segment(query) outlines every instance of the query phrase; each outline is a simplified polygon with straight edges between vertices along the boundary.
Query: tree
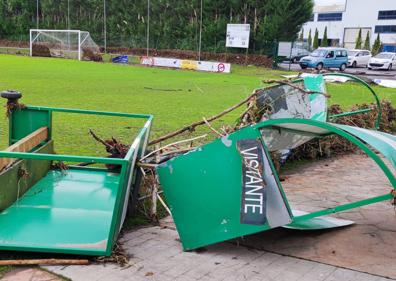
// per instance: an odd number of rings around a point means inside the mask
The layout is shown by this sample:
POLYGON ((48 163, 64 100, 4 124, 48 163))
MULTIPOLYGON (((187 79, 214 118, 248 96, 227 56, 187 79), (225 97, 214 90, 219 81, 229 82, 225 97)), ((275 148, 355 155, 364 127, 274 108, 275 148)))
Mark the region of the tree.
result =
POLYGON ((315 29, 315 33, 313 43, 313 48, 316 49, 319 47, 318 31, 319 30, 315 29))
POLYGON ((366 50, 370 50, 370 39, 369 30, 366 35, 366 38, 364 44, 364 49, 366 50))
POLYGON ((304 40, 304 29, 302 28, 299 39, 299 41, 303 42, 304 40))
POLYGON ((327 47, 328 45, 327 29, 327 25, 325 28, 323 37, 321 43, 321 47, 327 47))
POLYGON ((378 32, 377 37, 373 45, 372 50, 372 54, 375 55, 379 53, 380 52, 381 44, 380 35, 378 32))
POLYGON ((362 31, 360 28, 359 31, 358 36, 356 40, 355 49, 361 49, 362 47, 362 31))
MULTIPOLYGON (((203 5, 202 51, 225 51, 225 36, 227 23, 246 23, 251 25, 250 44, 250 51, 273 50, 270 46, 277 41, 291 41, 297 39, 304 23, 309 20, 313 11, 313 0, 267 0, 263 1, 255 0, 204 0, 203 5)), ((150 48, 165 48, 198 50, 200 15, 200 1, 172 0, 150 1, 150 48)), ((142 48, 146 47, 147 13, 147 1, 123 0, 119 1, 106 1, 106 25, 108 46, 142 48)), ((36 27, 36 0, 0 0, 0 39, 29 41, 29 28, 36 27)), ((88 30, 97 44, 103 44, 103 0, 79 0, 70 2, 70 29, 88 30)), ((39 29, 64 29, 68 28, 67 19, 67 14, 68 1, 62 0, 51 1, 47 0, 39 0, 39 29)))
POLYGON ((307 38, 309 49, 312 47, 312 41, 311 28, 309 31, 308 40, 307 38))

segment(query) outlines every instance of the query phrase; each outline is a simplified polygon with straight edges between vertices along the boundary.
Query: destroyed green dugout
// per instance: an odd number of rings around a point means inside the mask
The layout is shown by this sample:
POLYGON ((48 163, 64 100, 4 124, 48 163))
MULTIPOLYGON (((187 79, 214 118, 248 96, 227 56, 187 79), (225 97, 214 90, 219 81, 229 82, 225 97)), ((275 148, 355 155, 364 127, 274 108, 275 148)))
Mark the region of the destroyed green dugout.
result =
POLYGON ((140 182, 136 162, 145 152, 153 117, 149 115, 56 108, 29 106, 25 108, 12 110, 9 120, 9 145, 17 144, 33 133, 43 127, 47 132, 46 138, 28 152, 0 151, 0 161, 11 158, 17 160, 0 173, 0 250, 6 250, 61 253, 99 256, 110 255, 125 218, 128 206, 137 198, 129 198, 131 194, 136 196, 140 182), (144 119, 145 123, 132 143, 126 156, 122 159, 114 158, 62 155, 54 154, 54 143, 52 139, 52 115, 57 112, 75 114, 111 116, 144 119), (118 165, 119 169, 115 170, 98 167, 83 167, 70 165, 66 171, 52 168, 51 164, 59 161, 70 163, 89 163, 118 165), (24 176, 20 171, 27 171, 24 176))
MULTIPOLYGON (((157 170, 162 187, 183 245, 184 250, 191 250, 222 241, 268 230, 279 226, 297 229, 323 229, 347 225, 354 222, 334 219, 326 216, 331 214, 383 201, 392 199, 396 193, 385 187, 382 195, 309 213, 291 209, 271 159, 270 152, 292 149, 312 139, 335 135, 343 138, 354 144, 375 162, 388 179, 394 191, 396 187, 396 180, 393 172, 396 165, 396 137, 382 132, 326 122, 326 120, 287 118, 266 120, 239 130, 231 134, 199 147, 192 151, 174 158, 158 166, 157 170), (376 153, 381 152, 384 158, 376 153)), ((316 92, 319 86, 324 89, 322 76, 304 78, 305 87, 316 92)), ((282 105, 284 110, 287 102, 282 105)))

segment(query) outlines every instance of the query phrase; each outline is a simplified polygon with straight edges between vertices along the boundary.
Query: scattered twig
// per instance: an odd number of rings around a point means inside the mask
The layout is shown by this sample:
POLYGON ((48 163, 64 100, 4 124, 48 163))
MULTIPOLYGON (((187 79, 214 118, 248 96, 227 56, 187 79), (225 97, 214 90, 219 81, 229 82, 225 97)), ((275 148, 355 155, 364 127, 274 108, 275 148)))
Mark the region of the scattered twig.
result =
MULTIPOLYGON (((99 137, 90 129, 89 132, 94 139, 105 146, 106 150, 110 155, 107 157, 112 158, 124 158, 128 152, 130 146, 123 144, 113 137, 112 138, 108 140, 104 140, 99 137)), ((121 166, 119 165, 109 164, 105 164, 107 168, 112 170, 117 169, 121 166)))
POLYGON ((151 213, 150 213, 152 220, 156 221, 158 220, 157 213, 157 202, 159 185, 157 180, 156 176, 153 171, 152 171, 154 178, 154 180, 152 186, 152 192, 151 213))
POLYGON ((109 147, 109 144, 104 141, 104 140, 100 138, 90 129, 89 128, 89 132, 94 139, 98 142, 102 143, 105 147, 110 149, 113 147, 109 147))
POLYGON ((172 215, 170 210, 164 201, 158 193, 157 196, 157 197, 160 202, 168 213, 170 215, 172 215))
MULTIPOLYGON (((176 145, 187 142, 191 142, 195 140, 200 139, 207 137, 207 134, 206 134, 196 137, 184 140, 181 140, 164 146, 149 153, 140 159, 140 161, 142 161, 147 158, 153 155, 159 151, 160 151, 168 147, 176 145)), ((157 143, 156 141, 155 143, 157 143)))
POLYGON ((130 265, 129 260, 129 256, 128 254, 123 247, 121 243, 117 241, 114 246, 113 250, 110 256, 104 256, 98 257, 95 259, 97 262, 106 263, 116 263, 122 267, 124 267, 128 265, 130 265))
POLYGON ((182 91, 182 89, 166 89, 156 88, 148 87, 144 87, 144 89, 158 91, 174 92, 178 91, 182 91))
MULTIPOLYGON (((145 195, 138 198, 139 201, 141 201, 145 199, 149 198, 153 195, 151 193, 146 195, 145 195)), ((160 194, 164 192, 162 191, 158 191, 157 195, 158 194, 160 194)))
MULTIPOLYGON (((203 121, 198 121, 184 127, 173 132, 167 134, 157 139, 150 142, 149 145, 152 145, 163 141, 167 139, 171 138, 187 131, 191 132, 195 130, 195 127, 205 124, 205 121, 201 120, 203 121)), ((251 98, 257 95, 257 91, 255 90, 254 92, 245 99, 237 104, 229 108, 218 114, 206 119, 209 122, 213 121, 238 108, 244 104, 245 104, 251 100, 251 98)))
POLYGON ((224 135, 219 132, 214 128, 213 128, 209 122, 204 118, 206 117, 203 117, 203 120, 210 130, 220 137, 224 137, 224 135))
POLYGON ((154 169, 158 166, 157 164, 153 164, 147 163, 138 162, 137 165, 138 167, 150 169, 154 169))

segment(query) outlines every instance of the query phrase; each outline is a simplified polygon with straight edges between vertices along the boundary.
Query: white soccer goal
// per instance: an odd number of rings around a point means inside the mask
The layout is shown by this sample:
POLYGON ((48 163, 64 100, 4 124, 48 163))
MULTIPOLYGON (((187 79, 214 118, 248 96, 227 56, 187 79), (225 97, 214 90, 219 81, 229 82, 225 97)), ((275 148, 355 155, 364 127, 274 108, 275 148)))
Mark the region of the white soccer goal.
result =
POLYGON ((91 37, 89 32, 77 30, 56 30, 30 29, 30 56, 58 57, 82 60, 101 60, 100 51, 98 46, 91 37))

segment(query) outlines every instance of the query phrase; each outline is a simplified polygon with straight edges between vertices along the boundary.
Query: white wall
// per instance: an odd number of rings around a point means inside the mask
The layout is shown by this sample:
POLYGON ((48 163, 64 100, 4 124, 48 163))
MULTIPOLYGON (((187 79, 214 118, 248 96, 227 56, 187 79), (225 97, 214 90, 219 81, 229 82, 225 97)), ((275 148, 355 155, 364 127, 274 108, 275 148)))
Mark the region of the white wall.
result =
MULTIPOLYGON (((361 28, 371 27, 371 43, 373 44, 377 35, 374 31, 376 25, 396 25, 396 20, 378 20, 378 11, 383 10, 396 10, 396 0, 346 0, 346 6, 342 21, 320 22, 316 21, 319 15, 315 14, 315 22, 308 22, 303 26, 304 32, 304 38, 307 39, 310 28, 312 33, 312 39, 314 36, 315 28, 317 28, 319 32, 319 38, 323 37, 325 27, 327 26, 328 36, 329 39, 339 39, 341 45, 343 42, 345 28, 361 28)), ((396 43, 396 34, 380 34, 382 43, 396 43)))

